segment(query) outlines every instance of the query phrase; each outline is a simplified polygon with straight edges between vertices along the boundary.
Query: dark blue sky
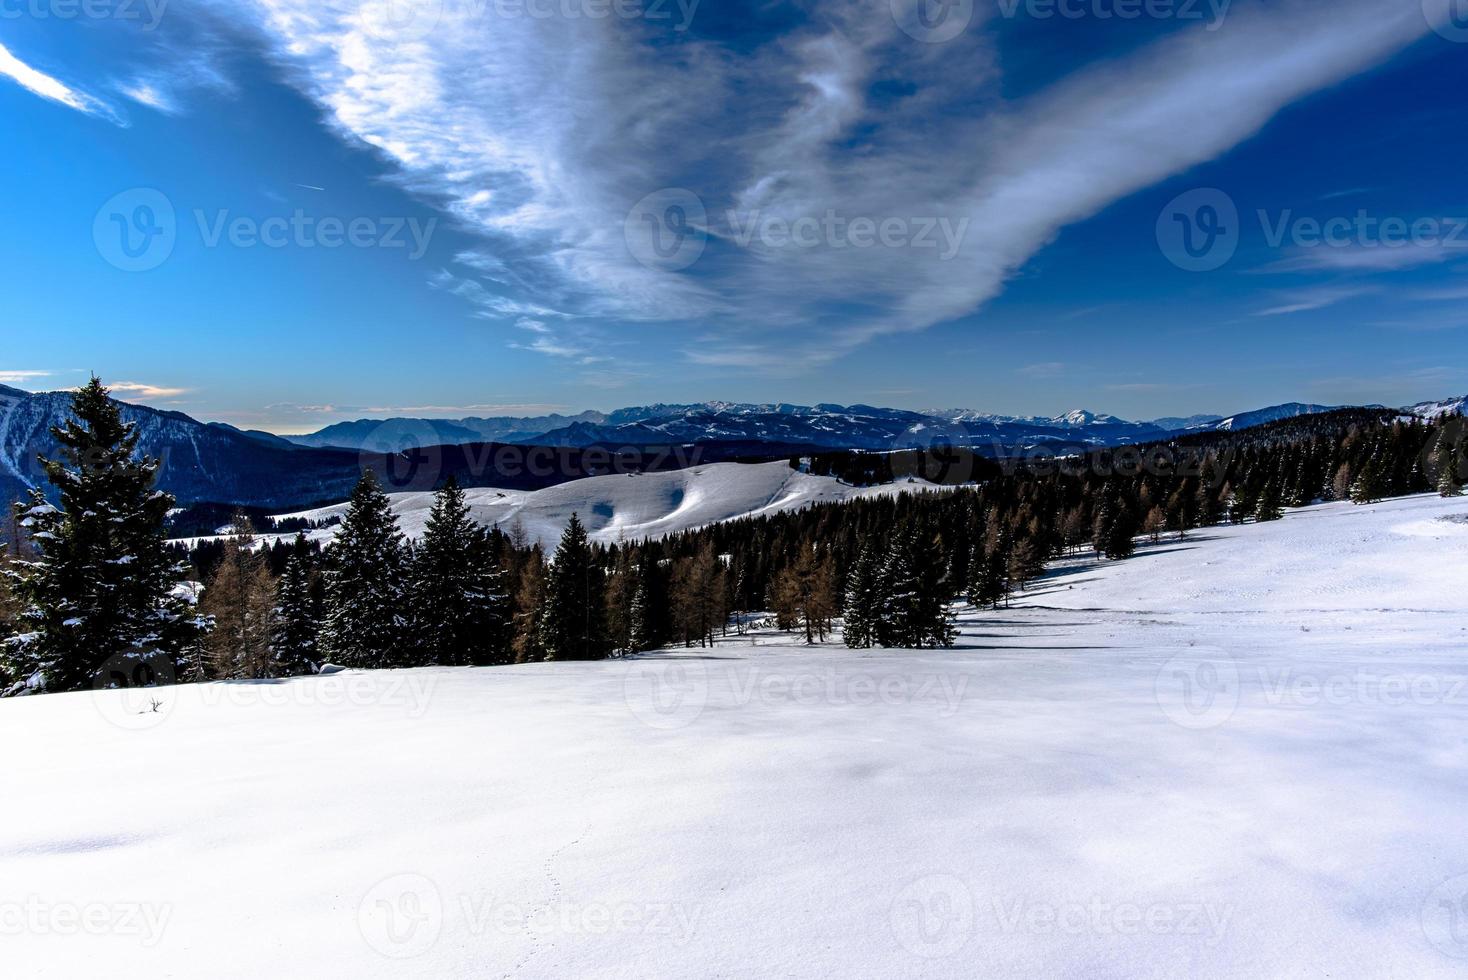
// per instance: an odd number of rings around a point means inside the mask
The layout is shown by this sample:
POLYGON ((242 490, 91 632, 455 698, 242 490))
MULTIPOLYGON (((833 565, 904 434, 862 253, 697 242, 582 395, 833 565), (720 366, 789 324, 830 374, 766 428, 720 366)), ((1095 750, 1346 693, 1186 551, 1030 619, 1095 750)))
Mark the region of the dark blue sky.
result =
POLYGON ((64 19, 50 0, 27 0, 0 19, 0 204, 9 232, 0 238, 0 381, 33 388, 70 386, 96 370, 131 398, 244 425, 294 431, 368 414, 497 414, 701 399, 864 402, 1050 415, 1079 405, 1132 417, 1235 411, 1284 400, 1401 403, 1468 392, 1468 201, 1461 170, 1468 153, 1468 38, 1434 1, 1237 2, 1122 20, 1127 0, 1052 2, 735 4, 703 0, 399 0, 395 22, 377 0, 343 5, 198 2, 64 19))

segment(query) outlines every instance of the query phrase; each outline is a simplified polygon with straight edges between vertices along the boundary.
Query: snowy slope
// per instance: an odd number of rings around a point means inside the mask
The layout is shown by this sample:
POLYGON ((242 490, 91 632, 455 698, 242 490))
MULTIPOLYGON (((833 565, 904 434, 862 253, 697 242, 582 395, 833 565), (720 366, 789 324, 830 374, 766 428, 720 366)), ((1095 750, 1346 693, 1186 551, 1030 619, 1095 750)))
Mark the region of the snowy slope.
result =
POLYGON ((162 690, 157 712, 120 691, 0 702, 0 731, 18 804, 0 809, 6 977, 572 977, 1205 977, 1451 978, 1464 976, 1468 940, 1453 913, 1468 897, 1468 502, 1425 497, 1359 508, 1338 504, 1292 512, 1280 523, 1214 530, 1151 547, 1119 565, 1077 560, 1056 571, 1013 609, 963 616, 959 649, 943 651, 808 649, 766 632, 705 651, 671 650, 625 662, 367 673, 162 690))
POLYGON ((1403 409, 1404 413, 1424 418, 1431 419, 1447 414, 1468 414, 1468 396, 1462 397, 1414 404, 1403 409))
MULTIPOLYGON (((594 541, 609 542, 667 535, 733 518, 801 508, 812 504, 931 488, 928 484, 904 483, 868 488, 851 487, 832 478, 793 471, 785 461, 761 464, 716 463, 673 472, 592 477, 537 491, 515 491, 479 488, 465 491, 474 518, 487 525, 498 524, 507 531, 518 523, 532 540, 553 549, 573 512, 579 515, 594 541)), ((390 494, 403 532, 413 539, 421 535, 434 498, 432 492, 390 494)), ((346 504, 281 516, 321 520, 345 513, 346 504)), ((329 528, 314 535, 327 541, 335 532, 329 528)))

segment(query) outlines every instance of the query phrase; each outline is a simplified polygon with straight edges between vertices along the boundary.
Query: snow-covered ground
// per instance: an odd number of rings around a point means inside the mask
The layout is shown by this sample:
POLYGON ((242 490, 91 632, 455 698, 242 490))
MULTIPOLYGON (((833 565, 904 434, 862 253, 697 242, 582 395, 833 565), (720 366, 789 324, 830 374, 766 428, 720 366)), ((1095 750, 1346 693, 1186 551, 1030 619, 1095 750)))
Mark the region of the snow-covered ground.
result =
MULTIPOLYGON (((590 477, 534 492, 481 488, 465 490, 474 518, 485 525, 498 524, 507 531, 518 524, 531 540, 553 549, 573 512, 581 518, 593 540, 608 543, 668 535, 729 519, 799 509, 812 504, 934 488, 931 483, 905 482, 865 488, 852 487, 833 478, 792 470, 786 461, 758 464, 716 463, 671 472, 590 477)), ((429 492, 391 493, 392 506, 407 537, 420 537, 435 496, 429 492)), ((342 515, 347 507, 343 504, 277 516, 323 520, 342 515)), ((326 542, 336 533, 332 527, 308 535, 326 542)))
POLYGON ((0 702, 9 804, 0 809, 0 921, 6 977, 301 977, 1452 977, 1468 972, 1468 502, 1421 497, 1361 508, 1333 504, 1290 513, 1281 523, 1212 530, 1146 548, 1127 563, 1065 562, 1011 610, 964 614, 958 649, 916 652, 803 647, 772 633, 622 662, 344 674, 266 684, 209 685, 156 691, 157 706, 121 691, 0 702))

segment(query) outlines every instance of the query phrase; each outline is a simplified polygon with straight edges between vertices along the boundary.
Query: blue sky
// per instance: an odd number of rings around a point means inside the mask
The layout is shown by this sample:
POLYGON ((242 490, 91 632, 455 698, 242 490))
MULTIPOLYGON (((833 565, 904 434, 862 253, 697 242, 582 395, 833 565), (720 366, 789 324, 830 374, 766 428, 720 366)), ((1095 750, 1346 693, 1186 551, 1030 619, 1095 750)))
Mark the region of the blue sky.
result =
POLYGON ((1451 20, 1448 0, 1298 2, 1078 0, 908 0, 745 4, 708 0, 276 0, 272 3, 90 0, 8 0, 0 5, 0 203, 10 233, 0 237, 0 381, 30 388, 68 387, 95 370, 128 398, 247 426, 299 432, 360 415, 504 415, 701 399, 859 402, 1048 415, 1079 405, 1134 418, 1241 410, 1284 400, 1398 403, 1468 393, 1468 101, 1468 21, 1451 20))

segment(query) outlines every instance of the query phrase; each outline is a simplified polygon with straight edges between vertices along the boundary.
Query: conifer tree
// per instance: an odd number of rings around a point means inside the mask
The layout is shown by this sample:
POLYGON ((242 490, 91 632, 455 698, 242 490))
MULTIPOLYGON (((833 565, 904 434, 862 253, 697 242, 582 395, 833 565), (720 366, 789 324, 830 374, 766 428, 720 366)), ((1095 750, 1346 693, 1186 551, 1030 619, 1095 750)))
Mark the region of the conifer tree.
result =
POLYGON ((293 676, 312 673, 318 664, 317 641, 318 610, 312 595, 311 572, 306 556, 305 538, 300 536, 277 584, 272 643, 276 663, 280 676, 293 676))
POLYGON ((1438 472, 1437 491, 1443 498, 1462 496, 1464 492, 1463 485, 1464 477, 1468 475, 1468 439, 1464 439, 1459 447, 1454 445, 1453 430, 1461 427, 1461 419, 1456 427, 1444 420, 1434 452, 1434 463, 1438 472))
POLYGON ((407 602, 412 622, 414 661, 419 665, 484 666, 509 660, 504 640, 508 601, 497 556, 493 553, 488 530, 473 520, 463 491, 452 474, 436 494, 412 561, 407 602))
POLYGON ((546 660, 546 652, 541 640, 540 618, 546 595, 546 579, 544 561, 538 544, 530 551, 529 556, 521 570, 519 583, 515 596, 513 622, 514 631, 513 650, 516 663, 536 663, 546 660))
POLYGON ((171 683, 178 676, 180 654, 196 635, 200 625, 186 601, 173 593, 184 572, 165 547, 164 524, 174 498, 155 488, 159 461, 136 453, 139 435, 95 376, 72 396, 72 417, 50 433, 61 446, 60 459, 40 459, 48 480, 56 490, 59 506, 51 504, 40 490, 33 491, 27 503, 17 504, 16 518, 35 552, 6 571, 21 607, 18 632, 4 646, 5 671, 16 681, 9 693, 76 690, 98 684, 171 683))
POLYGON ((1134 553, 1135 547, 1134 539, 1139 529, 1135 515, 1125 501, 1117 501, 1104 546, 1104 554, 1108 559, 1117 560, 1128 558, 1134 553))
POLYGON ((817 560, 813 545, 803 545, 795 562, 785 567, 777 578, 775 589, 776 607, 784 621, 803 627, 808 645, 824 638, 831 628, 831 621, 835 614, 836 604, 833 576, 828 557, 817 560))
POLYGON ((323 658, 346 667, 377 668, 401 665, 410 655, 403 595, 405 548, 389 500, 371 471, 365 471, 352 494, 336 538, 329 551, 324 623, 318 640, 323 658))
POLYGON ((656 648, 656 636, 651 619, 649 601, 649 579, 647 575, 637 574, 629 615, 630 623, 630 634, 629 649, 635 653, 656 648))
POLYGON ((1281 496, 1278 481, 1272 476, 1266 481, 1256 502, 1254 515, 1255 521, 1262 522, 1280 520, 1283 516, 1281 504, 1281 496))
POLYGON ((574 512, 556 551, 547 575, 545 599, 540 617, 540 639, 548 660, 557 661, 601 659, 607 655, 608 647, 604 617, 604 584, 602 571, 595 561, 584 526, 574 512))
POLYGON ((875 549, 868 542, 862 548, 848 578, 843 613, 843 640, 849 648, 870 648, 877 640, 877 620, 886 603, 882 591, 882 582, 875 549))

